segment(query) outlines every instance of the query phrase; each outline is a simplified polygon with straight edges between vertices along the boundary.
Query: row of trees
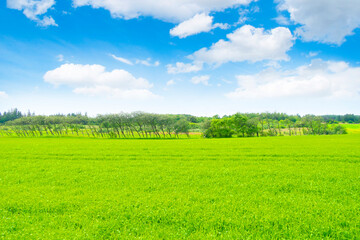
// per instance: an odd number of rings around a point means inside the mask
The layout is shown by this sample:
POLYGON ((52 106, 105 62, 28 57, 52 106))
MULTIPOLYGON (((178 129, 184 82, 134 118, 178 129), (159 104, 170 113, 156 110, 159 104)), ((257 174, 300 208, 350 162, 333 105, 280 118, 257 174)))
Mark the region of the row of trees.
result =
POLYGON ((26 116, 26 115, 22 113, 15 108, 15 109, 10 110, 6 112, 6 111, 3 113, 0 112, 0 124, 20 118, 26 116))
POLYGON ((5 126, 0 128, 0 135, 7 136, 32 137, 37 136, 79 136, 113 138, 174 138, 183 135, 189 136, 189 132, 202 132, 204 137, 210 138, 239 137, 295 135, 316 135, 343 134, 347 132, 342 125, 329 123, 319 116, 307 115, 302 117, 298 115, 292 116, 281 114, 262 113, 262 114, 237 114, 223 117, 215 116, 212 118, 202 118, 195 121, 191 115, 154 114, 139 112, 126 113, 102 115, 92 118, 85 115, 77 114, 45 116, 35 116, 31 115, 19 118, 12 121, 8 121, 5 126))
POLYGON ((179 137, 180 133, 189 136, 190 124, 186 119, 175 115, 153 114, 138 112, 130 113, 126 113, 106 115, 100 115, 95 118, 91 118, 81 115, 71 115, 65 116, 61 115, 49 116, 33 116, 20 118, 7 123, 0 134, 10 136, 29 137, 49 135, 56 136, 81 136, 111 138, 166 138, 179 137))
POLYGON ((322 116, 324 120, 324 121, 329 122, 334 122, 351 123, 360 123, 360 115, 348 114, 344 114, 346 115, 326 115, 322 116))
MULTIPOLYGON (((275 120, 279 121, 288 119, 291 121, 295 122, 301 120, 303 117, 298 114, 296 115, 289 115, 284 113, 280 113, 274 112, 276 113, 272 113, 266 112, 268 113, 246 113, 242 114, 249 118, 253 118, 257 117, 275 120)), ((321 117, 322 121, 329 123, 360 123, 360 115, 348 114, 344 114, 346 115, 322 115, 317 117, 321 117)), ((223 116, 226 117, 231 117, 231 115, 229 116, 223 116)))
POLYGON ((300 135, 319 135, 342 134, 346 134, 346 129, 342 126, 338 124, 329 124, 321 116, 307 115, 303 117, 299 117, 295 118, 291 117, 280 120, 269 118, 269 114, 255 114, 253 115, 236 113, 238 114, 230 116, 208 120, 202 124, 203 133, 205 137, 214 138, 223 138, 236 136, 239 137, 267 136, 300 135))
MULTIPOLYGON (((283 120, 289 120, 293 122, 298 121, 303 118, 299 115, 290 115, 283 113, 278 113, 276 112, 272 113, 266 112, 268 113, 247 113, 241 114, 249 118, 263 118, 280 121, 283 120)), ((330 123, 360 123, 360 115, 348 114, 343 115, 324 115, 320 116, 325 122, 330 123)), ((1 113, 0 111, 0 124, 3 124, 9 121, 12 121, 16 119, 24 117, 35 116, 35 114, 28 111, 27 115, 15 108, 8 111, 1 113)), ((221 118, 217 115, 210 117, 199 117, 186 114, 182 114, 180 115, 174 115, 177 119, 182 118, 186 120, 191 123, 202 123, 213 118, 221 118)), ((68 117, 78 117, 86 119, 92 123, 96 122, 96 118, 87 117, 87 114, 83 115, 80 113, 72 113, 67 115, 59 114, 53 116, 68 117)), ((223 117, 232 117, 226 115, 223 117)))

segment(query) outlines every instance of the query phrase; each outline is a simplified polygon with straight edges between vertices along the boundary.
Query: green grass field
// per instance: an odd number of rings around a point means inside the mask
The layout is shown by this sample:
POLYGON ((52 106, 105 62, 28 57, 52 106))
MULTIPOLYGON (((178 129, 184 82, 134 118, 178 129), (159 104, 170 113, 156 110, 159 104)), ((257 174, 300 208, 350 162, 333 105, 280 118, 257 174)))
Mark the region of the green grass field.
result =
POLYGON ((360 124, 346 124, 344 125, 348 132, 351 133, 356 134, 360 134, 360 124))
POLYGON ((73 138, 0 138, 0 238, 7 239, 278 239, 360 239, 360 133, 356 129, 347 135, 217 139, 129 140, 73 138))

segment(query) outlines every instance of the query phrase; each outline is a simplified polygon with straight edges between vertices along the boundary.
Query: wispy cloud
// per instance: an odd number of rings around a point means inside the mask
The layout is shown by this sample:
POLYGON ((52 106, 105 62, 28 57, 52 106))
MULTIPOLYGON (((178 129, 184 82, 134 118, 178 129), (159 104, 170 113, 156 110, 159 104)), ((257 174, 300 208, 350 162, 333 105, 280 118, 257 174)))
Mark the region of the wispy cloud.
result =
POLYGON ((116 60, 120 62, 124 63, 128 65, 134 65, 131 61, 125 58, 120 57, 113 55, 115 54, 110 54, 111 57, 116 60))
POLYGON ((62 54, 58 54, 60 55, 56 55, 58 56, 56 57, 59 62, 63 62, 64 60, 64 56, 62 54))
POLYGON ((0 98, 7 98, 8 96, 6 92, 2 91, 0 91, 0 98))
POLYGON ((166 84, 166 86, 171 86, 176 84, 175 80, 169 80, 166 84))
POLYGON ((187 64, 182 62, 178 62, 174 65, 170 64, 167 65, 167 72, 170 74, 186 73, 195 72, 202 70, 203 66, 203 64, 201 63, 192 63, 194 64, 189 63, 187 64))
POLYGON ((290 25, 291 25, 291 23, 290 19, 280 14, 280 16, 279 14, 276 18, 272 19, 275 20, 278 24, 287 26, 290 25))
POLYGON ((149 67, 154 66, 152 67, 156 67, 160 65, 160 62, 158 61, 152 62, 152 59, 151 58, 147 58, 146 60, 137 59, 135 63, 138 64, 144 65, 149 67))
POLYGON ((208 75, 204 75, 202 76, 196 76, 191 79, 191 81, 192 83, 197 85, 198 84, 202 84, 206 86, 210 86, 209 85, 210 76, 208 75))
POLYGON ((311 51, 307 54, 307 57, 311 58, 314 57, 318 56, 320 52, 320 51, 315 52, 311 51))

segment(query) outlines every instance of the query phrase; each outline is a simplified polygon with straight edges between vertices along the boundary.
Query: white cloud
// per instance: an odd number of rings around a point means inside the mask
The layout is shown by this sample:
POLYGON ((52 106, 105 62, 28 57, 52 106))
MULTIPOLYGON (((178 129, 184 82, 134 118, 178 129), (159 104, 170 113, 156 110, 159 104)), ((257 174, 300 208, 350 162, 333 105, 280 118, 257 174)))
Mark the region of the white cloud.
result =
POLYGON ((247 98, 257 99, 270 98, 285 98, 289 97, 312 98, 328 97, 332 98, 353 97, 360 95, 360 67, 350 67, 346 62, 341 62, 323 61, 319 59, 312 61, 311 65, 306 65, 290 71, 280 71, 272 69, 268 69, 253 75, 241 75, 237 76, 238 83, 239 87, 233 92, 228 93, 226 96, 230 98, 240 99, 247 98))
POLYGON ((138 59, 136 60, 136 64, 139 64, 144 65, 149 67, 153 66, 154 67, 160 66, 160 62, 158 61, 152 62, 154 63, 150 62, 153 60, 150 58, 149 58, 145 60, 138 59))
POLYGON ((6 98, 9 96, 5 93, 7 92, 1 91, 0 92, 0 98, 6 98))
POLYGON ((213 26, 213 30, 215 28, 219 28, 223 30, 226 30, 230 28, 232 26, 226 23, 215 23, 213 26))
POLYGON ((247 21, 249 20, 248 17, 244 16, 240 16, 237 22, 232 25, 236 27, 238 27, 236 26, 242 25, 247 21))
POLYGON ((153 85, 143 78, 136 78, 130 73, 124 70, 116 69, 110 72, 107 72, 104 66, 98 65, 65 64, 64 64, 57 68, 47 72, 44 76, 44 81, 52 84, 55 86, 65 85, 71 87, 75 93, 90 95, 108 95, 123 98, 135 98, 140 99, 157 97, 149 90, 153 85))
MULTIPOLYGON (((147 60, 136 59, 135 63, 138 64, 144 65, 149 67, 151 66, 156 67, 160 65, 160 62, 158 61, 152 62, 152 59, 150 58, 145 59, 147 60)), ((133 65, 135 64, 131 61, 125 58, 119 57, 113 54, 110 54, 111 57, 116 60, 129 65, 133 65)))
POLYGON ((228 80, 224 78, 223 78, 220 80, 227 84, 232 84, 233 82, 228 80))
POLYGON ((209 14, 201 13, 202 14, 197 14, 193 17, 181 23, 169 31, 171 36, 175 36, 181 38, 185 38, 189 36, 198 34, 204 32, 208 32, 215 28, 227 29, 230 26, 227 24, 219 23, 213 24, 213 17, 208 15, 209 14))
POLYGON ((208 32, 212 30, 213 26, 213 17, 208 15, 204 13, 200 14, 197 14, 192 18, 181 23, 169 31, 171 36, 176 36, 180 38, 185 38, 188 36, 197 34, 203 32, 208 32))
POLYGON ((56 57, 59 62, 63 62, 64 60, 64 56, 61 54, 60 54, 56 57))
POLYGON ((211 46, 209 49, 205 48, 201 49, 189 57, 198 62, 204 62, 211 64, 220 65, 229 62, 239 62, 246 61, 255 62, 265 60, 271 60, 275 61, 284 60, 288 60, 289 56, 285 53, 290 50, 294 43, 294 39, 289 29, 283 27, 279 27, 266 32, 263 28, 256 28, 250 25, 246 25, 227 35, 228 41, 221 40, 211 46))
POLYGON ((277 68, 281 68, 281 64, 280 66, 279 62, 275 61, 270 61, 266 63, 265 62, 264 66, 279 69, 277 68))
POLYGON ((171 64, 167 65, 167 69, 169 74, 197 72, 203 69, 203 63, 219 66, 225 63, 232 62, 244 62, 242 61, 256 62, 266 60, 272 62, 289 59, 287 53, 294 44, 294 38, 288 28, 280 27, 266 31, 262 28, 258 28, 248 25, 244 25, 233 32, 227 35, 228 41, 221 40, 214 44, 209 48, 202 48, 188 57, 193 60, 193 63, 176 62, 175 66, 171 64))
POLYGON ((45 14, 48 10, 50 8, 54 5, 55 5, 55 0, 7 0, 7 7, 13 9, 19 10, 21 11, 22 10, 25 15, 30 19, 35 20, 39 14, 40 15, 45 14))
POLYGON ((249 4, 252 0, 179 0, 122 0, 73 0, 73 4, 75 7, 79 7, 88 5, 94 8, 103 8, 109 10, 113 17, 128 19, 136 18, 140 16, 151 16, 158 19, 170 22, 181 22, 191 18, 199 13, 208 13, 212 11, 220 11, 227 8, 236 6, 249 4))
POLYGON ((311 57, 309 58, 317 56, 320 52, 319 51, 315 52, 311 51, 307 54, 307 57, 311 57))
POLYGON ((340 44, 345 41, 345 37, 353 34, 353 29, 360 27, 360 7, 359 0, 344 0, 342 1, 336 0, 278 0, 279 4, 279 11, 289 11, 291 20, 298 24, 303 25, 296 30, 297 35, 301 36, 304 41, 317 41, 325 43, 331 43, 340 44))
POLYGON ((209 85, 210 76, 208 75, 204 75, 202 76, 196 76, 191 79, 191 82, 194 84, 202 84, 206 86, 210 86, 209 85))
MULTIPOLYGON (((240 14, 238 21, 231 25, 235 27, 236 27, 240 25, 243 25, 246 21, 253 20, 255 19, 251 16, 255 13, 257 13, 261 10, 260 9, 257 5, 254 6, 250 8, 245 8, 243 7, 239 9, 239 16, 240 14)), ((254 2, 256 2, 255 0, 254 2)))
POLYGON ((39 26, 45 27, 52 26, 56 26, 57 28, 58 24, 56 24, 55 20, 50 16, 51 17, 46 16, 44 17, 42 18, 44 19, 39 19, 37 22, 39 26))
POLYGON ((168 64, 167 66, 167 70, 169 74, 187 73, 193 72, 197 72, 201 70, 202 70, 203 64, 201 63, 196 63, 196 62, 192 64, 186 64, 181 62, 177 62, 174 67, 172 64, 168 64))
POLYGON ((130 60, 120 57, 114 56, 116 55, 111 54, 110 56, 114 59, 121 62, 129 65, 133 65, 133 64, 130 60))
POLYGON ((291 24, 290 20, 286 17, 280 14, 280 15, 273 19, 279 24, 282 25, 289 25, 291 24))
POLYGON ((176 84, 177 83, 173 80, 169 80, 166 84, 166 86, 171 86, 176 84))
POLYGON ((26 17, 32 20, 37 22, 39 26, 47 27, 48 26, 58 26, 55 22, 55 20, 51 17, 45 16, 41 19, 42 18, 38 17, 46 13, 49 9, 55 5, 55 0, 7 0, 7 7, 9 8, 18 10, 23 12, 26 17))

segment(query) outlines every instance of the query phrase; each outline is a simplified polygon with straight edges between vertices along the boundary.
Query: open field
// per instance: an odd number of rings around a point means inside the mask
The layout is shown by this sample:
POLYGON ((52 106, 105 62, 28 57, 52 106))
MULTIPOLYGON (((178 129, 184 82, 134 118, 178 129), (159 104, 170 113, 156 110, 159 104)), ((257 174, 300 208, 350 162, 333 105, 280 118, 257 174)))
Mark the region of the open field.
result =
POLYGON ((307 238, 322 239, 360 239, 360 135, 356 129, 347 135, 317 136, 302 136, 263 138, 141 140, 137 139, 122 140, 116 139, 66 138, 0 138, 0 238, 9 239, 103 239, 107 238, 132 239, 213 239, 217 238, 230 239, 276 239, 280 238, 291 239, 307 238))
POLYGON ((360 124, 345 124, 342 126, 346 126, 345 127, 349 133, 356 134, 360 134, 360 124))

